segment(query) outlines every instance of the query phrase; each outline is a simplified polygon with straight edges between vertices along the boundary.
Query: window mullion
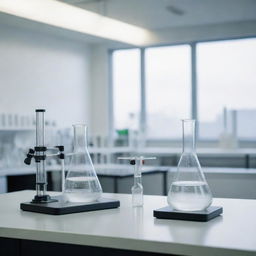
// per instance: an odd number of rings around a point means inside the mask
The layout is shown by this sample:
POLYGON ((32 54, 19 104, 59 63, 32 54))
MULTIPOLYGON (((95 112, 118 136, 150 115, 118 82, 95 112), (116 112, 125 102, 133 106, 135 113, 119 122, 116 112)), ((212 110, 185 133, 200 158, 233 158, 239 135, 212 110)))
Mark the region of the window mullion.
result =
POLYGON ((113 146, 114 144, 114 121, 115 123, 114 116, 114 109, 113 102, 114 97, 113 84, 113 51, 109 51, 108 54, 108 101, 109 99, 108 106, 108 140, 109 146, 113 146))
POLYGON ((141 93, 141 102, 140 107, 141 107, 140 111, 140 115, 139 130, 142 136, 140 139, 145 139, 146 129, 146 97, 145 78, 145 48, 141 48, 140 51, 140 69, 141 75, 140 79, 141 93))

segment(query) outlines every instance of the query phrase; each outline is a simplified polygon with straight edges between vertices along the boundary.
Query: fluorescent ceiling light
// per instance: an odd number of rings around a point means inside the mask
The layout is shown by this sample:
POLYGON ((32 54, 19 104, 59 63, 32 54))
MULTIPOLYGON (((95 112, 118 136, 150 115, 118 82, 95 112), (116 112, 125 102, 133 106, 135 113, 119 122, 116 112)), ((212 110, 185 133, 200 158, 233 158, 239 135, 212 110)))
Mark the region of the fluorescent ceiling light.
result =
POLYGON ((103 38, 140 46, 147 44, 152 38, 152 33, 148 30, 113 19, 76 7, 54 0, 0 0, 0 12, 2 12, 27 19, 66 29, 103 38))

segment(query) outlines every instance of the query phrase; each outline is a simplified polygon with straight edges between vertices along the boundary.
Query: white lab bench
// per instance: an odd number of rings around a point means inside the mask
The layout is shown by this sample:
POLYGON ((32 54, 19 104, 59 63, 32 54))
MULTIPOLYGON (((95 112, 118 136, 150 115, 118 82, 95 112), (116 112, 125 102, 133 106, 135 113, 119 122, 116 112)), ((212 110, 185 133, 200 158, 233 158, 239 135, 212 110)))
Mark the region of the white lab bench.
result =
POLYGON ((160 196, 144 196, 144 208, 132 208, 131 203, 131 195, 117 194, 104 194, 105 197, 119 199, 121 203, 120 208, 100 211, 79 213, 59 216, 55 216, 21 211, 19 207, 20 202, 28 201, 34 196, 34 191, 23 191, 0 195, 0 255, 7 255, 9 249, 15 255, 42 255, 46 253, 50 256, 57 252, 63 256, 73 251, 72 255, 153 255, 162 255, 166 254, 175 255, 186 255, 203 256, 207 255, 230 256, 256 255, 256 238, 255 234, 256 226, 256 200, 226 199, 214 199, 214 205, 223 206, 224 214, 206 223, 175 220, 162 220, 153 218, 153 210, 166 205, 166 197, 160 196))

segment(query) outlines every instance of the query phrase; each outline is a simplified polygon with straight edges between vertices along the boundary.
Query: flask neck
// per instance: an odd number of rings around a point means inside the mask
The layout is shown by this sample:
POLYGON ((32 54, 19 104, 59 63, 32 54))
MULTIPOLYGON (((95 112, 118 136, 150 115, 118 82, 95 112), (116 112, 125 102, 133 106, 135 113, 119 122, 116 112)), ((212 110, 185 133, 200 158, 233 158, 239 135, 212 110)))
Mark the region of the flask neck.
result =
POLYGON ((139 184, 137 183, 141 183, 141 178, 142 174, 141 176, 142 162, 142 158, 138 158, 140 159, 135 159, 136 163, 134 166, 134 185, 139 184))
POLYGON ((74 133, 74 152, 81 152, 87 150, 87 126, 86 126, 83 124, 76 124, 78 125, 73 125, 74 133))
POLYGON ((195 120, 189 119, 185 119, 187 120, 182 120, 182 124, 183 138, 183 153, 190 153, 195 152, 195 120))

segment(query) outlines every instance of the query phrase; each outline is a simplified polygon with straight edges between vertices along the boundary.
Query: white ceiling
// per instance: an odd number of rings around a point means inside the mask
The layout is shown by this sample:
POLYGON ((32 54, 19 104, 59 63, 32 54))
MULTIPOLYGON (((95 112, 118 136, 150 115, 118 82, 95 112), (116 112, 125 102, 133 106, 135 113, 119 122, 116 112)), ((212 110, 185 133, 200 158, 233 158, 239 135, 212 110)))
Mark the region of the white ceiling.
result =
POLYGON ((159 29, 175 27, 223 23, 256 20, 256 0, 58 0, 64 2, 95 12, 105 15, 112 18, 149 29, 159 29), (171 9, 173 12, 167 10, 167 8, 171 9))
MULTIPOLYGON (((256 4, 256 0, 59 0, 59 1, 74 5, 118 20, 149 29, 160 29, 178 27, 187 27, 181 36, 175 33, 166 38, 165 37, 158 42, 167 43, 175 37, 177 37, 177 42, 187 40, 191 40, 191 34, 196 33, 187 26, 217 24, 236 22, 232 24, 225 24, 228 26, 232 25, 231 31, 235 32, 227 35, 231 38, 241 34, 241 28, 246 30, 242 35, 246 36, 251 34, 255 35, 256 31, 256 4), (236 23, 243 21, 254 21, 248 27, 248 23, 236 23), (166 9, 169 5, 177 14, 171 12, 166 9), (190 35, 184 39, 184 33, 190 35)), ((22 29, 28 29, 35 33, 44 33, 59 36, 73 40, 78 40, 94 44, 97 43, 103 43, 113 48, 118 47, 118 48, 128 46, 122 43, 80 33, 21 18, 0 12, 0 31, 2 26, 8 25, 22 29)), ((221 38, 228 28, 217 34, 216 38, 221 38)), ((226 26, 220 25, 221 28, 226 26)))

